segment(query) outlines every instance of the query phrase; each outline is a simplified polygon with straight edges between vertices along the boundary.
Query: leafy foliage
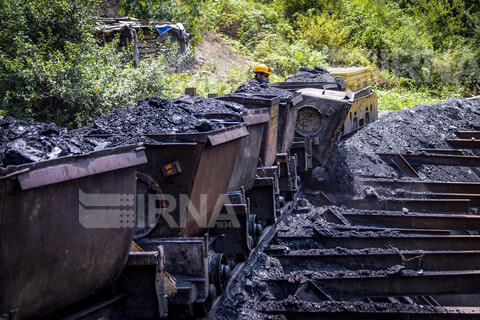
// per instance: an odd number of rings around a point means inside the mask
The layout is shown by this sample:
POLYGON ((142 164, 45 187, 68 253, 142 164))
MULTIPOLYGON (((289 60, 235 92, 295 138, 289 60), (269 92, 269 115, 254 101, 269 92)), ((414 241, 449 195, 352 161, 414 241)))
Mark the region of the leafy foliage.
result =
POLYGON ((282 12, 274 4, 251 1, 216 0, 207 3, 204 10, 209 13, 217 29, 229 38, 229 42, 242 54, 255 60, 264 62, 275 69, 275 73, 282 76, 296 72, 300 67, 305 66, 325 65, 325 56, 323 52, 315 49, 305 40, 297 39, 292 25, 282 16, 282 12))
POLYGON ((92 0, 33 0, 26 2, 18 0, 1 0, 0 17, 0 92, 1 114, 13 116, 17 118, 49 122, 55 122, 59 125, 73 127, 84 125, 103 113, 153 94, 158 95, 167 94, 166 86, 168 81, 166 64, 161 60, 149 62, 144 60, 137 70, 129 63, 125 51, 119 51, 117 42, 101 47, 95 37, 94 19, 92 13, 97 3, 92 0))
POLYGON ((403 88, 400 93, 419 96, 417 92, 423 92, 430 96, 443 96, 442 88, 450 87, 446 92, 452 96, 478 94, 476 85, 480 80, 480 4, 473 0, 285 0, 265 0, 261 1, 241 0, 210 0, 208 9, 215 18, 216 28, 230 39, 238 51, 256 60, 271 64, 283 77, 299 69, 298 65, 310 67, 314 64, 339 66, 358 65, 374 66, 380 71, 377 75, 381 88, 403 88))
MULTIPOLYGON (((374 66, 377 90, 383 108, 390 109, 457 96, 479 94, 477 87, 480 77, 480 3, 475 0, 179 0, 123 0, 121 12, 139 18, 183 22, 189 32, 194 34, 194 42, 201 41, 200 32, 210 27, 217 29, 238 52, 257 61, 261 61, 275 68, 274 82, 295 72, 301 67, 364 65, 374 66)), ((142 61, 138 68, 134 68, 129 61, 127 51, 120 50, 116 42, 102 46, 97 42, 94 16, 99 0, 0 0, 0 116, 12 115, 18 118, 56 122, 60 125, 72 127, 84 125, 100 114, 152 95, 169 97, 180 94, 184 86, 196 86, 200 94, 229 92, 249 77, 249 70, 233 72, 227 81, 211 80, 207 69, 193 74, 170 74, 170 53, 152 61, 142 61)))

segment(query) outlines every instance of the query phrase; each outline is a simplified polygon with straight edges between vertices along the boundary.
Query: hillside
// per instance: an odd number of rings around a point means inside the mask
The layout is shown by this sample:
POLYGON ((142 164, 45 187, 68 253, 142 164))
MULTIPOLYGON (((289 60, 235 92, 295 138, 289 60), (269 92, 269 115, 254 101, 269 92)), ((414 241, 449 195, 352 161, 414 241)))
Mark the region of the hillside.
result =
POLYGON ((381 110, 407 108, 418 104, 435 103, 454 97, 467 97, 479 94, 480 64, 480 6, 476 0, 335 0, 275 0, 269 1, 233 0, 105 0, 100 7, 97 0, 55 0, 48 2, 33 0, 27 6, 20 0, 5 2, 0 13, 0 116, 10 115, 20 119, 54 122, 61 126, 76 127, 84 125, 99 115, 153 95, 170 98, 181 93, 186 86, 196 86, 200 95, 229 92, 251 76, 253 61, 266 63, 275 69, 273 83, 294 73, 301 67, 324 67, 357 65, 374 67, 374 89, 378 92, 381 110), (173 74, 169 64, 179 58, 171 52, 152 61, 143 61, 137 69, 131 64, 128 50, 119 50, 117 41, 103 45, 96 36, 96 19, 98 15, 125 15, 143 19, 182 22, 192 36, 192 44, 196 49, 196 68, 189 73, 173 74))

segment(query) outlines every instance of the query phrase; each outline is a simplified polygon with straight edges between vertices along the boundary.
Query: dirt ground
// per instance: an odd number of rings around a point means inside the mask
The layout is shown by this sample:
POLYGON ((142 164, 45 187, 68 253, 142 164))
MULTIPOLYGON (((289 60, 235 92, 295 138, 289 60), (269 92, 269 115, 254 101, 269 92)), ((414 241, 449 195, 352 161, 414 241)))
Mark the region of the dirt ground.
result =
POLYGON ((254 61, 243 56, 236 54, 226 41, 219 36, 215 31, 202 32, 203 42, 198 44, 195 50, 195 60, 197 69, 206 69, 211 70, 211 77, 226 81, 228 78, 229 74, 240 72, 244 73, 251 69, 255 63, 254 61))
POLYGON ((103 0, 100 6, 99 12, 99 16, 103 17, 107 17, 116 18, 123 16, 119 14, 119 9, 121 8, 117 5, 123 0, 103 0))

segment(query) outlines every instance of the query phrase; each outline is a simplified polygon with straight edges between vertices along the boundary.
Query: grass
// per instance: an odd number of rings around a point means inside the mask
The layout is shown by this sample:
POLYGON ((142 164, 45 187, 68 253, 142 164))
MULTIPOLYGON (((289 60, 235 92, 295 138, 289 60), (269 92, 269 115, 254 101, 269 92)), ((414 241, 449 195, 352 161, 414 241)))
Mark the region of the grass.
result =
POLYGON ((373 86, 378 98, 378 108, 380 112, 390 110, 395 110, 413 107, 417 105, 432 104, 453 98, 460 98, 461 96, 458 92, 447 90, 434 93, 426 89, 419 89, 411 90, 404 88, 400 88, 384 89, 374 84, 373 86))

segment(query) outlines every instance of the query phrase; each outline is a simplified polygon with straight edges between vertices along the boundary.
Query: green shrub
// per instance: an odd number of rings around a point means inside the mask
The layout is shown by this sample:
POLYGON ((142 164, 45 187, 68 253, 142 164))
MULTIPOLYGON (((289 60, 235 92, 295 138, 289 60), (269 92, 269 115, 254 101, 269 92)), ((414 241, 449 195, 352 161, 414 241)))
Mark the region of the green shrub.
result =
POLYGON ((91 8, 97 3, 89 0, 53 1, 40 0, 24 2, 18 0, 4 1, 0 13, 0 85, 1 107, 5 114, 20 118, 47 121, 57 120, 61 125, 73 125, 79 114, 83 114, 80 118, 90 119, 96 112, 95 106, 98 101, 98 95, 94 88, 86 79, 90 69, 95 69, 100 62, 109 58, 109 47, 97 52, 98 47, 93 36, 94 27, 91 8))
POLYGON ((379 87, 374 87, 378 97, 378 104, 380 112, 384 111, 408 108, 418 105, 436 103, 446 100, 453 97, 461 97, 461 95, 452 88, 445 86, 442 90, 434 92, 428 88, 424 87, 410 90, 402 88, 398 88, 386 90, 379 87))
POLYGON ((311 47, 306 40, 298 39, 293 25, 288 22, 282 14, 282 2, 276 2, 272 3, 243 0, 236 1, 230 0, 209 1, 208 10, 216 17, 215 26, 217 30, 227 36, 227 41, 240 53, 252 59, 266 64, 273 67, 277 76, 285 76, 293 73, 303 66, 313 67, 317 65, 325 66, 325 54, 323 50, 311 47))
POLYGON ((169 71, 163 59, 144 61, 135 69, 128 60, 127 51, 119 51, 117 41, 101 47, 95 37, 94 20, 90 15, 94 1, 84 0, 37 0, 24 3, 19 0, 3 1, 0 13, 0 101, 2 114, 19 118, 47 122, 55 122, 60 126, 75 127, 87 124, 101 114, 137 101, 150 95, 168 95, 169 71))

